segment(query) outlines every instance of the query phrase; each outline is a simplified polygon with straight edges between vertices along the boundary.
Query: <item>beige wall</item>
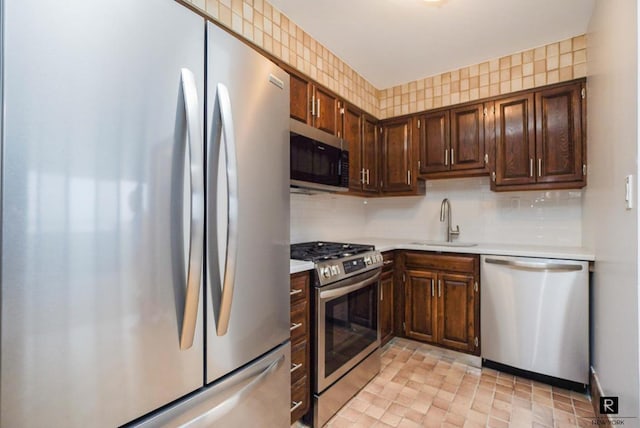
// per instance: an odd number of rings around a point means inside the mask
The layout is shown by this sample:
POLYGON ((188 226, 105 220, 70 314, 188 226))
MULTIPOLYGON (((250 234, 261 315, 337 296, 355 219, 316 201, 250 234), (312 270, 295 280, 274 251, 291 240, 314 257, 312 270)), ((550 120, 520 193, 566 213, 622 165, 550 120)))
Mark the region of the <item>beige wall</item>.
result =
POLYGON ((344 62, 265 0, 181 0, 203 11, 214 20, 293 67, 362 109, 381 119, 474 100, 586 76, 586 56, 584 35, 484 62, 389 88, 376 88, 344 62))
MULTIPOLYGON (((634 195, 636 207, 629 210, 625 209, 625 176, 634 175, 637 190, 638 158, 638 86, 637 1, 597 1, 588 30, 587 39, 589 78, 587 88, 588 112, 588 185, 584 191, 583 216, 583 243, 594 249, 596 260, 592 288, 592 365, 597 373, 605 395, 620 396, 620 416, 638 417, 640 398, 639 358, 638 259, 638 190, 634 195)), ((638 427, 640 420, 627 419, 624 425, 638 427)))

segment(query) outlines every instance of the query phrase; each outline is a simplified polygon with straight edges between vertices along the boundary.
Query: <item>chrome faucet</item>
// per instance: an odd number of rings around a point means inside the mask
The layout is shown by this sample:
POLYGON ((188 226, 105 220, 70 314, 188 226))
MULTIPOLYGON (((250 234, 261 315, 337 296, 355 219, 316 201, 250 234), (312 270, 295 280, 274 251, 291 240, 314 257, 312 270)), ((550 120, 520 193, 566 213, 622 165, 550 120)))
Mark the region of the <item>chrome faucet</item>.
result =
POLYGON ((460 234, 459 225, 457 225, 455 231, 451 227, 451 207, 448 198, 444 198, 441 204, 440 217, 440 221, 443 222, 445 221, 445 212, 446 210, 447 232, 447 242, 452 242, 452 237, 455 236, 457 237, 460 234))

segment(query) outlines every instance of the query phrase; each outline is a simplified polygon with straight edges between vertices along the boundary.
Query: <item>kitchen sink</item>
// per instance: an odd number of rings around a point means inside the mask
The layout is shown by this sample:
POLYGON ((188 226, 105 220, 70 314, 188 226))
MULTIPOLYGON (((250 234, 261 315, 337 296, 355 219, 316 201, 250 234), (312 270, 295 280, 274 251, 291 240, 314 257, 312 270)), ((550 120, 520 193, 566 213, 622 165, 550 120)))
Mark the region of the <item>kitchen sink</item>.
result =
POLYGON ((473 247, 478 245, 477 243, 459 242, 434 241, 415 241, 409 243, 414 245, 433 246, 456 247, 473 247))

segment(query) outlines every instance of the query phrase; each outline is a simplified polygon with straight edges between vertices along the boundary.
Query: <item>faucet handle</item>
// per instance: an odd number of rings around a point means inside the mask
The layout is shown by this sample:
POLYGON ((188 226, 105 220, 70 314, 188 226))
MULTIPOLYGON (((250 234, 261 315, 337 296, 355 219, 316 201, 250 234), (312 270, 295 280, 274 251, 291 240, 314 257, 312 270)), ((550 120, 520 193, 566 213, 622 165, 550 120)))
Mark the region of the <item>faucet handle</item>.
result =
POLYGON ((451 229, 449 233, 451 234, 449 235, 454 235, 458 236, 460 233, 459 225, 456 225, 456 229, 451 229))

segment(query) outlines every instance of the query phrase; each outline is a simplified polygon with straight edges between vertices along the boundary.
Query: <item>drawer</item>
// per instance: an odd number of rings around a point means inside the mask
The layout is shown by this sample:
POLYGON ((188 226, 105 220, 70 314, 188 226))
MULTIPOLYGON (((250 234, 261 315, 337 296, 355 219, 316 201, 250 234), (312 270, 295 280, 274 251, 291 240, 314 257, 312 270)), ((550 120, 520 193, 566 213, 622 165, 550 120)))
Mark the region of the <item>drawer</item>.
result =
POLYGON ((308 342, 304 340, 296 344, 292 344, 291 357, 291 385, 295 384, 296 382, 307 374, 308 362, 308 342))
POLYGON ((290 276, 290 292, 291 304, 293 304, 307 299, 309 286, 309 272, 301 272, 290 276))
POLYGON ((405 252, 405 267, 418 267, 433 270, 437 270, 451 272, 457 272, 475 274, 479 265, 479 257, 466 255, 446 255, 437 253, 421 252, 405 252))
POLYGON ((291 306, 291 318, 290 316, 291 324, 290 330, 291 332, 291 342, 293 343, 299 339, 305 339, 308 335, 307 307, 306 300, 291 306))
POLYGON ((307 411, 309 407, 310 388, 307 379, 309 379, 305 376, 297 382, 291 386, 291 423, 295 422, 303 416, 307 411))

